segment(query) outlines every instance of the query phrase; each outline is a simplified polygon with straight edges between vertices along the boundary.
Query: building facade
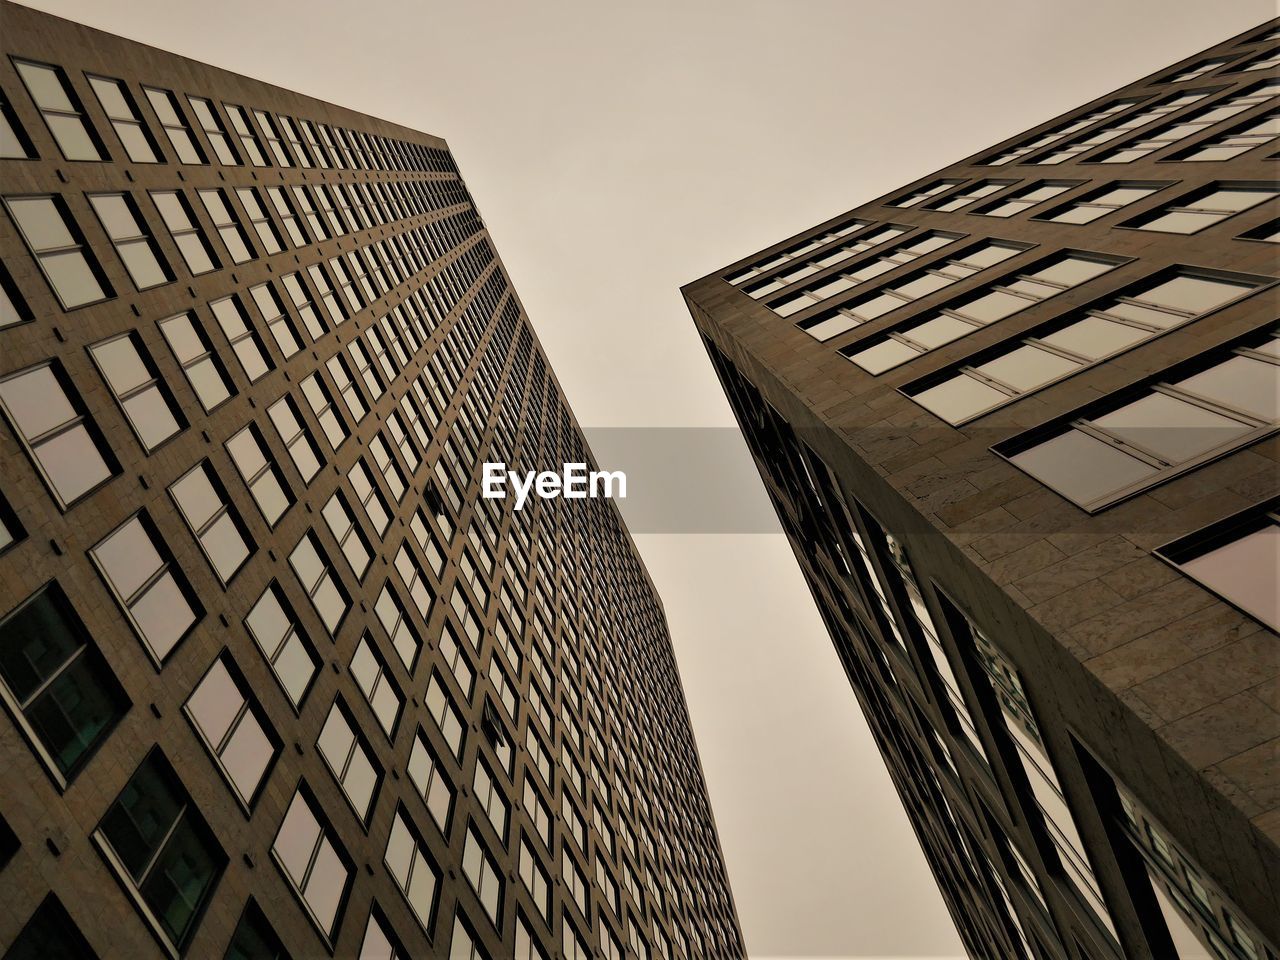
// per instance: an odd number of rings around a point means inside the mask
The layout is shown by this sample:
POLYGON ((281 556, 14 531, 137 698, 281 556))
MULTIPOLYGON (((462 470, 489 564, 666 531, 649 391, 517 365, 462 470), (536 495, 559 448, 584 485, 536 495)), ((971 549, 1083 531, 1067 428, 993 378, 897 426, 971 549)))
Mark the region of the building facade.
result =
POLYGON ((7 958, 178 957, 687 958, 744 955, 661 604, 612 502, 547 500, 524 507, 479 496, 483 460, 537 470, 592 459, 443 140, 8 3, 0 9, 0 206, 0 467, 0 769, 0 954, 7 958))
POLYGON ((1084 960, 1129 957, 1277 960, 1280 941, 1280 571, 1277 192, 1280 30, 1273 21, 684 287, 687 303, 963 940, 973 956, 1084 960))

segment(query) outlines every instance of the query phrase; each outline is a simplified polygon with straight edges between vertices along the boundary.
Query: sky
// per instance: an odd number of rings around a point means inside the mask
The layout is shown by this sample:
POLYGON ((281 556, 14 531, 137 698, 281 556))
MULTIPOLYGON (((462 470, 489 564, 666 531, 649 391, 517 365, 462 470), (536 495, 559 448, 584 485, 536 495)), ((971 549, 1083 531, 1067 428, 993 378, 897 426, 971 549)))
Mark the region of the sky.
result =
MULTIPOLYGON (((732 427, 733 419, 677 290, 680 286, 1276 15, 1275 0, 976 0, 923 2, 904 0, 622 0, 270 2, 259 0, 28 0, 28 5, 446 138, 580 424, 588 428, 732 427)), ((962 949, 785 539, 766 512, 755 533, 638 532, 637 542, 665 605, 744 936, 752 958, 952 957, 962 949)), ((757 519, 762 496, 736 439, 725 454, 679 474, 689 496, 714 503, 725 469, 739 471, 734 488, 757 519)), ((595 445, 623 444, 627 435, 610 428, 595 445)), ((691 529, 640 521, 636 531, 691 529)))

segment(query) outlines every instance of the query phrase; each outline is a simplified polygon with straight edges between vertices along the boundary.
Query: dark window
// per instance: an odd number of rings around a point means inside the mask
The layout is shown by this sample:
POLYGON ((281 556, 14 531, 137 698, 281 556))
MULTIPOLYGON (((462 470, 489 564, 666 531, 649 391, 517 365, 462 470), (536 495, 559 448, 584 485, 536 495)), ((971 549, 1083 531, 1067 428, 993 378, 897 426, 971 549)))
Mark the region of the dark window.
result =
POLYGON ((70 779, 128 709, 129 701, 56 583, 41 590, 0 623, 0 677, 3 681, 3 697, 23 718, 62 777, 70 779))
POLYGON ((56 897, 50 893, 38 907, 4 956, 4 960, 98 960, 98 956, 85 939, 72 919, 56 897))
POLYGON ((275 932, 271 922, 251 897, 246 905, 224 956, 224 960, 291 960, 290 955, 275 932))
POLYGON ((154 749, 138 768, 103 819, 97 834, 111 851, 113 864, 122 870, 169 941, 180 951, 194 930, 198 918, 226 863, 226 856, 160 751, 154 749))

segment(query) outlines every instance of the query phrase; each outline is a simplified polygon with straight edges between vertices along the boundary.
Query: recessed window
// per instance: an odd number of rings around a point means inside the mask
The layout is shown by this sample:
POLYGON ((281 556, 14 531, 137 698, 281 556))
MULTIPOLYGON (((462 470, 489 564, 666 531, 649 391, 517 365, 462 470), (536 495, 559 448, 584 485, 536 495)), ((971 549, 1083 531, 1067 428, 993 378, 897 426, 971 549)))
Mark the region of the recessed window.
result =
POLYGON ((1064 423, 1034 431, 993 448, 1023 470, 1091 513, 1203 460, 1237 448, 1275 431, 1280 421, 1280 354, 1274 337, 1269 336, 1223 354, 1214 352, 1185 371, 1094 405, 1064 423))
POLYGON ((318 736, 317 748, 362 823, 368 823, 374 799, 383 771, 349 714, 341 698, 336 698, 318 736))
POLYGON ((1074 120, 1066 122, 1050 131, 1037 134, 1029 140, 1006 150, 992 158, 984 161, 985 165, 1005 165, 1010 163, 1021 162, 1023 157, 1060 141, 1073 134, 1086 129, 1140 102, 1142 98, 1126 98, 1113 101, 1102 107, 1074 120))
POLYGON ((1217 185, 1194 192, 1122 225, 1150 231, 1183 234, 1192 234, 1280 195, 1280 187, 1263 183, 1217 185))
POLYGON ((911 322, 898 329, 874 338, 868 346, 865 341, 843 349, 841 353, 868 372, 877 375, 970 333, 974 330, 1003 319, 1032 305, 1079 285, 1114 268, 1117 263, 1080 255, 1060 257, 1034 271, 1016 275, 969 296, 925 319, 911 322))
POLYGON ((1280 241, 1280 218, 1261 225, 1240 235, 1239 239, 1254 240, 1275 243, 1280 241))
POLYGON ((233 263, 239 264, 254 259, 255 255, 239 222, 229 205, 223 191, 214 189, 196 191, 199 198, 221 239, 233 263))
POLYGON ((345 358, 340 354, 335 354, 326 361, 326 367, 332 377, 347 410, 355 422, 359 423, 368 412, 363 399, 353 380, 345 358))
POLYGON ((389 508, 373 480, 371 472, 362 460, 358 460, 348 472, 348 478, 364 513, 378 536, 384 536, 390 524, 391 518, 389 508))
POLYGON ((238 514, 231 505, 227 493, 207 460, 191 470, 169 487, 169 491, 188 526, 222 583, 227 584, 251 554, 250 538, 238 514))
POLYGON ((321 511, 327 525, 348 565, 358 580, 362 579, 372 560, 372 551, 363 533, 358 526, 344 496, 339 492, 335 492, 325 504, 321 511))
POLYGON ((368 920, 359 953, 360 960, 410 960, 410 956, 400 945, 392 930, 375 903, 368 920))
MULTIPOLYGON (((275 926, 251 896, 246 904, 230 942, 223 960, 292 960, 275 931, 275 926)), ((381 960, 391 960, 385 957, 381 960)))
POLYGON ((469 829, 464 846, 462 866, 463 872, 490 919, 496 928, 500 920, 502 885, 499 871, 491 855, 473 827, 469 829))
POLYGON ((286 447, 294 464, 306 484, 320 471, 322 464, 321 454, 315 442, 301 418, 300 414, 292 400, 286 395, 268 407, 268 415, 282 442, 286 447))
POLYGON ((1183 572, 1272 629, 1280 630, 1280 603, 1275 584, 1280 581, 1280 502, 1272 500, 1160 548, 1155 552, 1175 565, 1183 572))
POLYGON ((383 586, 375 605, 375 614, 389 637, 393 647, 407 670, 411 672, 421 647, 421 643, 410 623, 404 607, 389 582, 383 586))
POLYGON ((206 162, 203 155, 193 137, 188 123, 182 115, 175 96, 170 91, 144 86, 144 91, 180 163, 187 164, 202 164, 206 162))
POLYGON ((94 835, 109 853, 109 863, 126 878, 136 899, 143 904, 148 918, 176 950, 182 953, 196 927, 200 915, 227 862, 226 855, 160 750, 153 748, 107 812, 94 835))
POLYGON ((257 428, 251 425, 240 431, 227 441, 225 446, 245 485, 249 490, 268 525, 274 527, 293 502, 293 498, 257 428))
POLYGON ((89 77, 89 83, 131 161, 138 163, 154 163, 161 162, 149 133, 140 116, 131 95, 122 81, 100 77, 89 77))
POLYGON ((1064 224, 1082 224, 1091 222, 1156 193, 1163 185, 1155 184, 1120 184, 1087 194, 1078 200, 1035 218, 1064 224))
POLYGON ((232 128, 240 143, 241 150, 249 159, 252 165, 261 167, 270 165, 263 153, 261 145, 249 122, 248 118, 241 107, 229 104, 223 104, 224 108, 231 122, 232 128))
POLYGON ((250 295, 274 340, 285 358, 290 358, 302 349, 302 341, 290 317, 270 284, 264 283, 250 288, 250 295))
POLYGON ((157 191, 149 194, 191 273, 197 275, 209 272, 218 266, 208 242, 196 221, 195 215, 181 191, 157 191))
POLYGON ((406 901, 425 930, 429 931, 433 928, 439 883, 439 872, 403 809, 397 809, 389 836, 383 862, 403 894, 406 901))
MULTIPOLYGON (((1178 144, 1205 131, 1220 122, 1270 100, 1280 91, 1280 81, 1269 81, 1244 92, 1202 107, 1172 123, 1163 124, 1144 137, 1113 150, 1098 158, 1099 162, 1114 164, 1129 163, 1178 144)), ((1201 155, 1182 156, 1178 159, 1206 159, 1201 155)), ((1197 150, 1205 149, 1203 144, 1197 150)))
POLYGON ((116 472, 115 461, 59 365, 51 363, 23 371, 0 381, 0 404, 60 505, 67 507, 101 485, 116 472))
POLYGON ((295 709, 300 707, 320 667, 319 658, 298 625, 298 619, 285 598, 280 586, 273 581, 245 617, 245 624, 295 709))
POLYGON ((239 160, 227 137, 226 131, 211 101, 203 98, 188 96, 188 100, 199 124, 214 152, 215 156, 220 164, 230 166, 239 165, 239 160))
POLYGON ((89 553, 133 627, 157 663, 162 663, 204 613, 193 592, 145 513, 139 513, 128 520, 91 549, 89 553))
POLYGON ((969 360, 903 388, 906 395, 954 425, 1009 402, 1026 393, 1091 366, 1105 358, 1197 318, 1258 288, 1259 281, 1245 277, 1232 279, 1204 277, 1184 273, 1153 282, 1148 281, 1089 308, 1083 316, 1060 317, 1030 331, 1028 336, 1009 344, 998 345, 969 360))
POLYGON ((89 201, 135 286, 141 291, 170 282, 174 279, 167 265, 160 256, 157 245, 148 231, 131 198, 126 194, 89 195, 89 201))
POLYGON ((331 564, 319 545, 313 532, 308 532, 299 542, 289 556, 290 565, 325 626, 331 635, 335 634, 350 605, 350 600, 334 572, 331 564))
POLYGON ((26 61, 14 61, 17 71, 64 157, 68 160, 83 160, 94 161, 107 159, 95 133, 84 117, 84 110, 62 71, 52 66, 26 61))
POLYGON ((99 956, 91 947, 69 914, 55 896, 51 892, 43 900, 11 944, 5 955, 5 960, 49 960, 56 957, 60 960, 99 960, 99 956))
POLYGON ((89 252, 83 236, 59 197, 5 197, 5 206, 63 309, 67 310, 103 300, 113 295, 113 291, 107 282, 97 262, 89 252))
POLYGON ((283 251, 284 246, 267 211, 263 205, 257 191, 252 188, 237 188, 235 192, 248 217, 250 223, 258 236, 260 244, 269 256, 283 251))
POLYGON ((308 239, 299 226, 298 219, 288 198, 283 188, 278 186, 267 186, 267 193, 272 205, 279 216, 292 245, 297 248, 307 245, 308 239))
POLYGON ((1041 182, 1016 191, 999 200, 972 211, 987 216, 1005 218, 1013 216, 1034 207, 1079 185, 1083 181, 1067 182, 1041 182))
POLYGON ((301 383, 302 394, 312 412, 315 416, 331 447, 336 451, 348 435, 347 430, 337 409, 327 387, 318 375, 313 373, 304 379, 301 383))
POLYGON ((407 768, 410 779, 442 834, 446 834, 454 796, 454 791, 443 771, 439 762, 423 731, 419 729, 414 739, 407 768))
POLYGON ((312 340, 318 340, 329 331, 322 312, 313 301, 306 285, 298 272, 282 275, 280 281, 290 302, 301 319, 304 327, 312 340))
POLYGON ((475 801, 485 812, 498 837, 505 842, 509 812, 509 808, 502 791, 483 761, 478 758, 476 765, 473 782, 475 801))
POLYGON ((149 452, 185 427, 185 423, 137 334, 132 333, 89 347, 90 353, 143 447, 149 452))
POLYGON ((254 110, 253 114, 267 141, 268 146, 279 167, 291 167, 293 164, 283 144, 270 115, 260 110, 254 110))
POLYGON ((905 208, 920 205, 930 198, 935 196, 965 181, 953 179, 935 181, 923 187, 915 189, 900 198, 886 203, 885 205, 905 208))
POLYGON ((354 872, 350 859, 338 844, 336 835, 319 812, 320 807, 300 784, 286 812, 272 846, 272 853, 305 906, 309 915, 330 943, 336 934, 341 912, 354 872))
POLYGON ((57 583, 43 588, 0 621, 0 676, 5 700, 42 748, 42 756, 69 782, 129 708, 129 701, 57 583))
POLYGON ((943 211, 955 211, 966 207, 978 200, 993 194, 1016 182, 1012 180, 983 180, 974 185, 953 193, 944 198, 932 201, 924 204, 924 209, 943 211))
POLYGON ((1037 165, 1054 165, 1073 160, 1080 155, 1119 138, 1137 129, 1145 127, 1157 120, 1205 98, 1214 91, 1200 90, 1175 95, 1103 125, 1086 136, 1081 136, 1059 147, 1053 152, 1036 160, 1037 165))
POLYGON ((433 673, 428 685, 425 700, 429 713, 435 722, 437 728, 446 743, 454 753, 454 757, 460 757, 464 741, 465 729, 459 712, 438 674, 433 673))
POLYGON ((1188 67, 1181 68, 1173 75, 1162 81, 1167 83, 1182 82, 1193 79, 1208 73, 1228 62, 1230 58, 1222 57, 1202 60, 1188 67))
POLYGON ((184 709, 241 803, 247 808, 252 806, 265 780, 270 767, 280 748, 280 743, 230 654, 224 653, 215 661, 195 688, 186 703, 184 709))
POLYGON ((392 738, 405 699, 390 674, 385 661, 375 645, 371 636, 366 633, 361 639, 353 655, 350 665, 351 673, 387 737, 392 738))
POLYGON ((159 321, 157 325, 181 367, 193 391, 206 412, 213 411, 234 393, 224 369, 198 322, 192 314, 185 313, 159 321))

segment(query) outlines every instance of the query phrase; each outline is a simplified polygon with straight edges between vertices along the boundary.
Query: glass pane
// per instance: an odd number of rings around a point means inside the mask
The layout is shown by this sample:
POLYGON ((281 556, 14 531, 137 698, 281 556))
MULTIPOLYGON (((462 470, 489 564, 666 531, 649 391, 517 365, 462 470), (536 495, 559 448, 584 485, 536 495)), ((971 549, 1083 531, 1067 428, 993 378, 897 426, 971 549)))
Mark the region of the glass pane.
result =
POLYGON ((46 590, 26 604, 0 627, 0 677, 19 701, 25 701, 37 687, 71 656, 82 644, 78 621, 46 590))
POLYGON ((346 609, 346 603, 331 575, 325 575, 312 598, 322 620, 331 633, 336 630, 341 621, 346 609))
POLYGON ((300 703, 318 667, 307 647, 297 634, 293 634, 288 639, 274 664, 274 668, 291 700, 296 705, 300 703))
POLYGON ((103 299, 107 295, 85 258, 79 251, 71 251, 45 255, 40 258, 40 263, 50 283, 62 304, 68 309, 103 299))
POLYGON ((45 119, 55 140, 66 159, 96 161, 102 158, 84 123, 78 116, 46 115, 45 119))
POLYGON ((1220 219, 1220 216, 1179 211, 1166 213, 1151 220, 1141 224, 1140 229, 1159 232, 1166 232, 1182 234, 1191 234, 1210 225, 1220 219))
POLYGON ((244 697, 222 661, 218 660, 211 668, 187 702, 187 708, 209 742, 215 749, 219 747, 244 703, 244 697))
POLYGON ((1031 305, 1032 301, 1000 291, 995 291, 955 308, 955 312, 984 324, 990 323, 1004 318, 1031 305))
POLYGON ((114 532, 104 541, 93 549, 94 554, 122 599, 128 599, 163 563, 146 529, 137 517, 128 521, 114 532))
POLYGON ((376 771, 362 747, 358 746, 352 756, 343 784, 345 790, 354 807, 362 819, 367 816, 378 778, 376 771))
POLYGON ((192 527, 199 528, 223 506, 223 501, 214 488, 207 473, 207 467, 202 465, 189 473, 171 485, 170 490, 185 518, 192 527))
POLYGON ((289 505, 289 499, 274 472, 267 472, 252 485, 251 491, 265 518, 269 524, 273 524, 287 509, 289 505))
POLYGON ((151 379, 134 343, 127 336, 118 339, 91 347, 91 353, 100 366, 106 379, 116 393, 121 394, 151 379))
POLYGON ((55 69, 51 67, 32 63, 20 62, 15 65, 21 77, 37 106, 44 109, 73 111, 74 108, 55 69))
POLYGON ((246 617, 246 621, 256 640, 267 654, 269 658, 273 657, 290 625, 288 618, 272 590, 268 590, 261 597, 246 617))
POLYGON ((1154 453, 1171 463, 1180 463, 1224 443, 1249 429, 1246 425, 1213 412, 1161 393, 1154 393, 1094 420, 1097 425, 1154 453))
POLYGON ((1253 358, 1237 356, 1177 383, 1179 387, 1197 395, 1211 399, 1231 408, 1249 412, 1270 423, 1280 422, 1280 366, 1253 358))
POLYGON ((410 869, 415 849, 415 842, 401 814, 397 812, 386 849, 385 860, 388 870, 402 888, 407 886, 410 869))
POLYGON ((957 423, 980 411, 1009 400, 1007 395, 971 377, 961 374, 915 395, 914 400, 952 424, 957 423))
POLYGON ((142 888, 142 896, 174 944, 181 944, 219 870, 220 852, 213 848, 184 821, 169 840, 160 858, 151 870, 142 888))
POLYGON ((251 552, 230 514, 224 514, 201 536, 201 541, 207 551, 211 564, 223 580, 230 579, 251 552))
POLYGON ((424 857, 420 854, 415 865, 409 888, 406 893, 410 905, 425 924, 430 922, 431 912, 436 886, 436 879, 434 873, 425 861, 424 857))
POLYGON ((948 316, 941 316, 904 331, 903 336, 928 349, 932 349, 952 341, 974 331, 972 325, 948 316))
POLYGON ((1031 390, 1049 381, 1079 369, 1080 364, 1030 345, 1023 345, 1000 357, 978 366, 977 370, 1020 391, 1031 390))
POLYGON ((805 329, 806 333, 819 340, 826 340, 852 329, 858 325, 858 321, 854 319, 841 314, 837 314, 805 329))
POLYGON ((69 775, 127 707, 126 701, 96 653, 86 652, 60 674, 26 711, 27 718, 63 775, 69 775))
POLYGON ((135 880, 140 879, 142 870, 152 858, 158 846, 175 822, 184 803, 165 772, 161 771, 153 760, 148 759, 136 771, 104 818, 101 830, 115 853, 135 880))
POLYGON ((157 386, 153 386, 123 402, 124 411, 146 449, 151 450, 179 431, 180 426, 164 397, 157 386))
POLYGON ((142 240, 135 242, 120 244, 116 249, 132 280, 139 289, 145 289, 167 283, 169 278, 157 258, 148 241, 142 240))
POLYGON ((301 793, 295 793, 272 847, 275 853, 296 885, 301 888, 306 869, 321 833, 321 827, 301 793))
POLYGON ((205 359, 187 368, 186 372, 192 387, 203 407, 206 411, 211 410, 230 396, 230 392, 221 374, 211 359, 205 359))
POLYGON ((1070 430, 1060 436, 1044 442, 1011 457, 1012 462, 1077 504, 1084 505, 1154 474, 1156 468, 1132 457, 1101 441, 1075 430, 1070 430))
POLYGON ((1077 285, 1112 269, 1113 265, 1079 258, 1069 257, 1063 261, 1047 268, 1037 271, 1032 275, 1036 278, 1069 286, 1077 285))
POLYGON ((166 572, 130 609, 141 633, 157 657, 163 660, 195 621, 196 616, 172 575, 166 572))
POLYGON ((51 367, 45 366, 0 382, 0 396, 22 433, 30 440, 74 418, 76 414, 51 367))
POLYGON ((1248 291, 1251 286, 1185 276, 1172 279, 1141 295, 1143 301, 1175 308, 1194 314, 1204 313, 1248 291))
POLYGON ((338 908, 348 880, 348 870, 326 838, 322 842, 305 891, 305 899, 324 929, 331 932, 337 917, 338 908))
POLYGON ((36 451, 37 458, 63 502, 70 503, 110 477, 111 472, 85 427, 80 424, 50 440, 43 442, 36 451))
POLYGON ((1046 343, 1091 359, 1097 359, 1109 355, 1147 338, 1149 334, 1145 331, 1122 324, 1114 323, 1102 318, 1088 317, 1056 332, 1039 338, 1046 343))
POLYGON ((115 240, 138 236, 140 232, 137 222, 127 203, 121 195, 99 195, 89 197, 90 202, 111 239, 115 240))
POLYGON ((1181 569, 1274 629, 1280 629, 1280 596, 1275 587, 1280 580, 1280 527, 1273 524, 1179 565, 1181 569))
POLYGON ((289 557, 290 564, 301 583, 309 590, 313 587, 326 568, 310 538, 302 539, 289 557))
POLYGON ((229 776, 246 803, 253 798, 275 752, 273 746, 254 715, 250 711, 244 717, 220 757, 229 776))

